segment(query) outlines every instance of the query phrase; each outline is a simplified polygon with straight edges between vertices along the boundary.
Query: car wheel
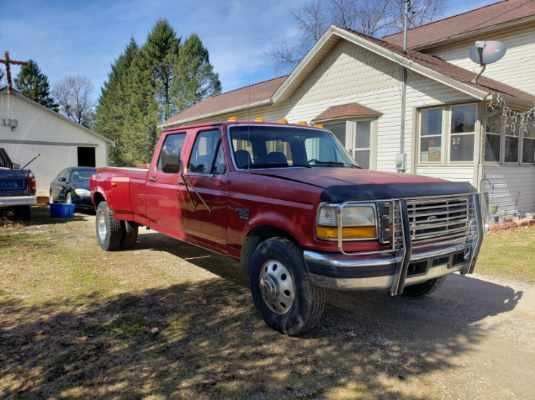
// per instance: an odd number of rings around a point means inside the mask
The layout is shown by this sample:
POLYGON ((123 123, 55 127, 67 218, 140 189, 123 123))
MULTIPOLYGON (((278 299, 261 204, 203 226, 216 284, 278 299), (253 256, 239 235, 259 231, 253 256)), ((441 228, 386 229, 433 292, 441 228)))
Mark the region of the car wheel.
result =
POLYGON ((138 226, 136 223, 128 221, 124 221, 124 236, 121 243, 121 249, 129 249, 135 246, 138 236, 138 226))
POLYGON ((406 287, 403 292, 403 296, 415 298, 423 297, 431 294, 437 290, 443 283, 446 280, 447 276, 439 278, 432 279, 423 283, 409 286, 406 287))
POLYGON ((31 216, 32 210, 31 206, 18 206, 14 207, 14 215, 17 220, 26 221, 27 221, 31 220, 31 216))
POLYGON ((113 251, 121 249, 121 242, 124 236, 124 226, 120 220, 114 218, 110 209, 105 201, 101 201, 98 205, 96 212, 96 232, 97 240, 101 248, 106 251, 113 251))
POLYGON ((248 263, 250 286, 255 306, 260 312, 267 325, 280 332, 289 335, 299 335, 308 331, 318 325, 324 310, 326 298, 326 293, 324 289, 312 285, 306 274, 302 251, 292 242, 286 238, 274 237, 261 242, 254 251, 248 263))

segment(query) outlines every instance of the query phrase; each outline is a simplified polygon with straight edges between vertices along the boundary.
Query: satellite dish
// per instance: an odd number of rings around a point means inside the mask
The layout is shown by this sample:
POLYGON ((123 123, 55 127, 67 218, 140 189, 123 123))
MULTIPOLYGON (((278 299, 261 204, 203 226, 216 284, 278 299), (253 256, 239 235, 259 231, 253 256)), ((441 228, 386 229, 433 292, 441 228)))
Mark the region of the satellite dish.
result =
POLYGON ((488 65, 498 61, 505 55, 506 51, 506 47, 503 42, 495 41, 476 41, 474 46, 470 48, 470 58, 473 62, 482 66, 488 65))

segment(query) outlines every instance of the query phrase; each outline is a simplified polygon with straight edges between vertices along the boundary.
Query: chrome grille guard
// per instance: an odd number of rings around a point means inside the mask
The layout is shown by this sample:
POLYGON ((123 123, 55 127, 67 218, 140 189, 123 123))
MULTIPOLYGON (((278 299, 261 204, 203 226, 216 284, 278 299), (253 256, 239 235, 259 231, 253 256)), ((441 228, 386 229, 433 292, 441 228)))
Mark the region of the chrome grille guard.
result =
MULTIPOLYGON (((439 202, 444 201, 447 205, 449 198, 454 199, 465 198, 467 202, 466 228, 464 236, 456 235, 454 239, 448 240, 436 239, 440 241, 433 243, 426 243, 425 245, 463 245, 467 252, 467 263, 460 272, 466 274, 473 273, 484 235, 479 192, 461 195, 447 196, 422 197, 407 199, 396 199, 375 201, 375 203, 389 203, 392 207, 392 234, 389 248, 381 251, 363 252, 348 252, 344 251, 343 228, 343 220, 342 215, 344 207, 370 202, 346 202, 339 205, 337 211, 337 219, 338 227, 337 242, 339 250, 343 255, 396 254, 401 260, 397 266, 390 292, 392 296, 398 295, 403 292, 408 269, 415 249, 413 240, 419 237, 411 234, 416 228, 416 222, 411 222, 408 203, 412 206, 420 201, 425 202, 439 202)), ((381 216, 377 214, 377 221, 381 221, 381 216)))

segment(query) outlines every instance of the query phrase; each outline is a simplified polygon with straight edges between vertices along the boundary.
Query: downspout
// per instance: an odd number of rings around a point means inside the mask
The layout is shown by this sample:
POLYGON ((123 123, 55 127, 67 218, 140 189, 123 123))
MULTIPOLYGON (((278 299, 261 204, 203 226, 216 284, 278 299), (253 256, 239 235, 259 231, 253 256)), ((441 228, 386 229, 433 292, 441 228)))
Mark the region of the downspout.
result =
MULTIPOLYGON (((405 138, 406 102, 406 90, 408 73, 406 68, 402 66, 401 87, 401 107, 400 130, 400 151, 396 161, 396 168, 398 172, 405 172, 406 170, 405 138)), ((403 22, 403 52, 406 53, 408 45, 407 44, 408 16, 410 0, 404 0, 405 4, 403 22)))

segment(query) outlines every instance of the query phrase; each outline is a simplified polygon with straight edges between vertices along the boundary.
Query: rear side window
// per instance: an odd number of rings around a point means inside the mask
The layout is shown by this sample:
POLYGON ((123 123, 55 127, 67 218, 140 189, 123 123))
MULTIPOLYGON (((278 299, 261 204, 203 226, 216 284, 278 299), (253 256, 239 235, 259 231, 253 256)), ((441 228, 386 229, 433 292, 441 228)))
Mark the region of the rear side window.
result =
POLYGON ((189 171, 194 173, 209 174, 211 171, 214 160, 220 139, 220 132, 217 130, 211 130, 198 133, 193 148, 188 167, 189 171))
POLYGON ((162 146, 158 162, 158 170, 163 171, 165 165, 173 165, 178 164, 179 158, 180 160, 180 155, 185 138, 185 133, 179 133, 177 134, 172 134, 167 136, 162 146))

